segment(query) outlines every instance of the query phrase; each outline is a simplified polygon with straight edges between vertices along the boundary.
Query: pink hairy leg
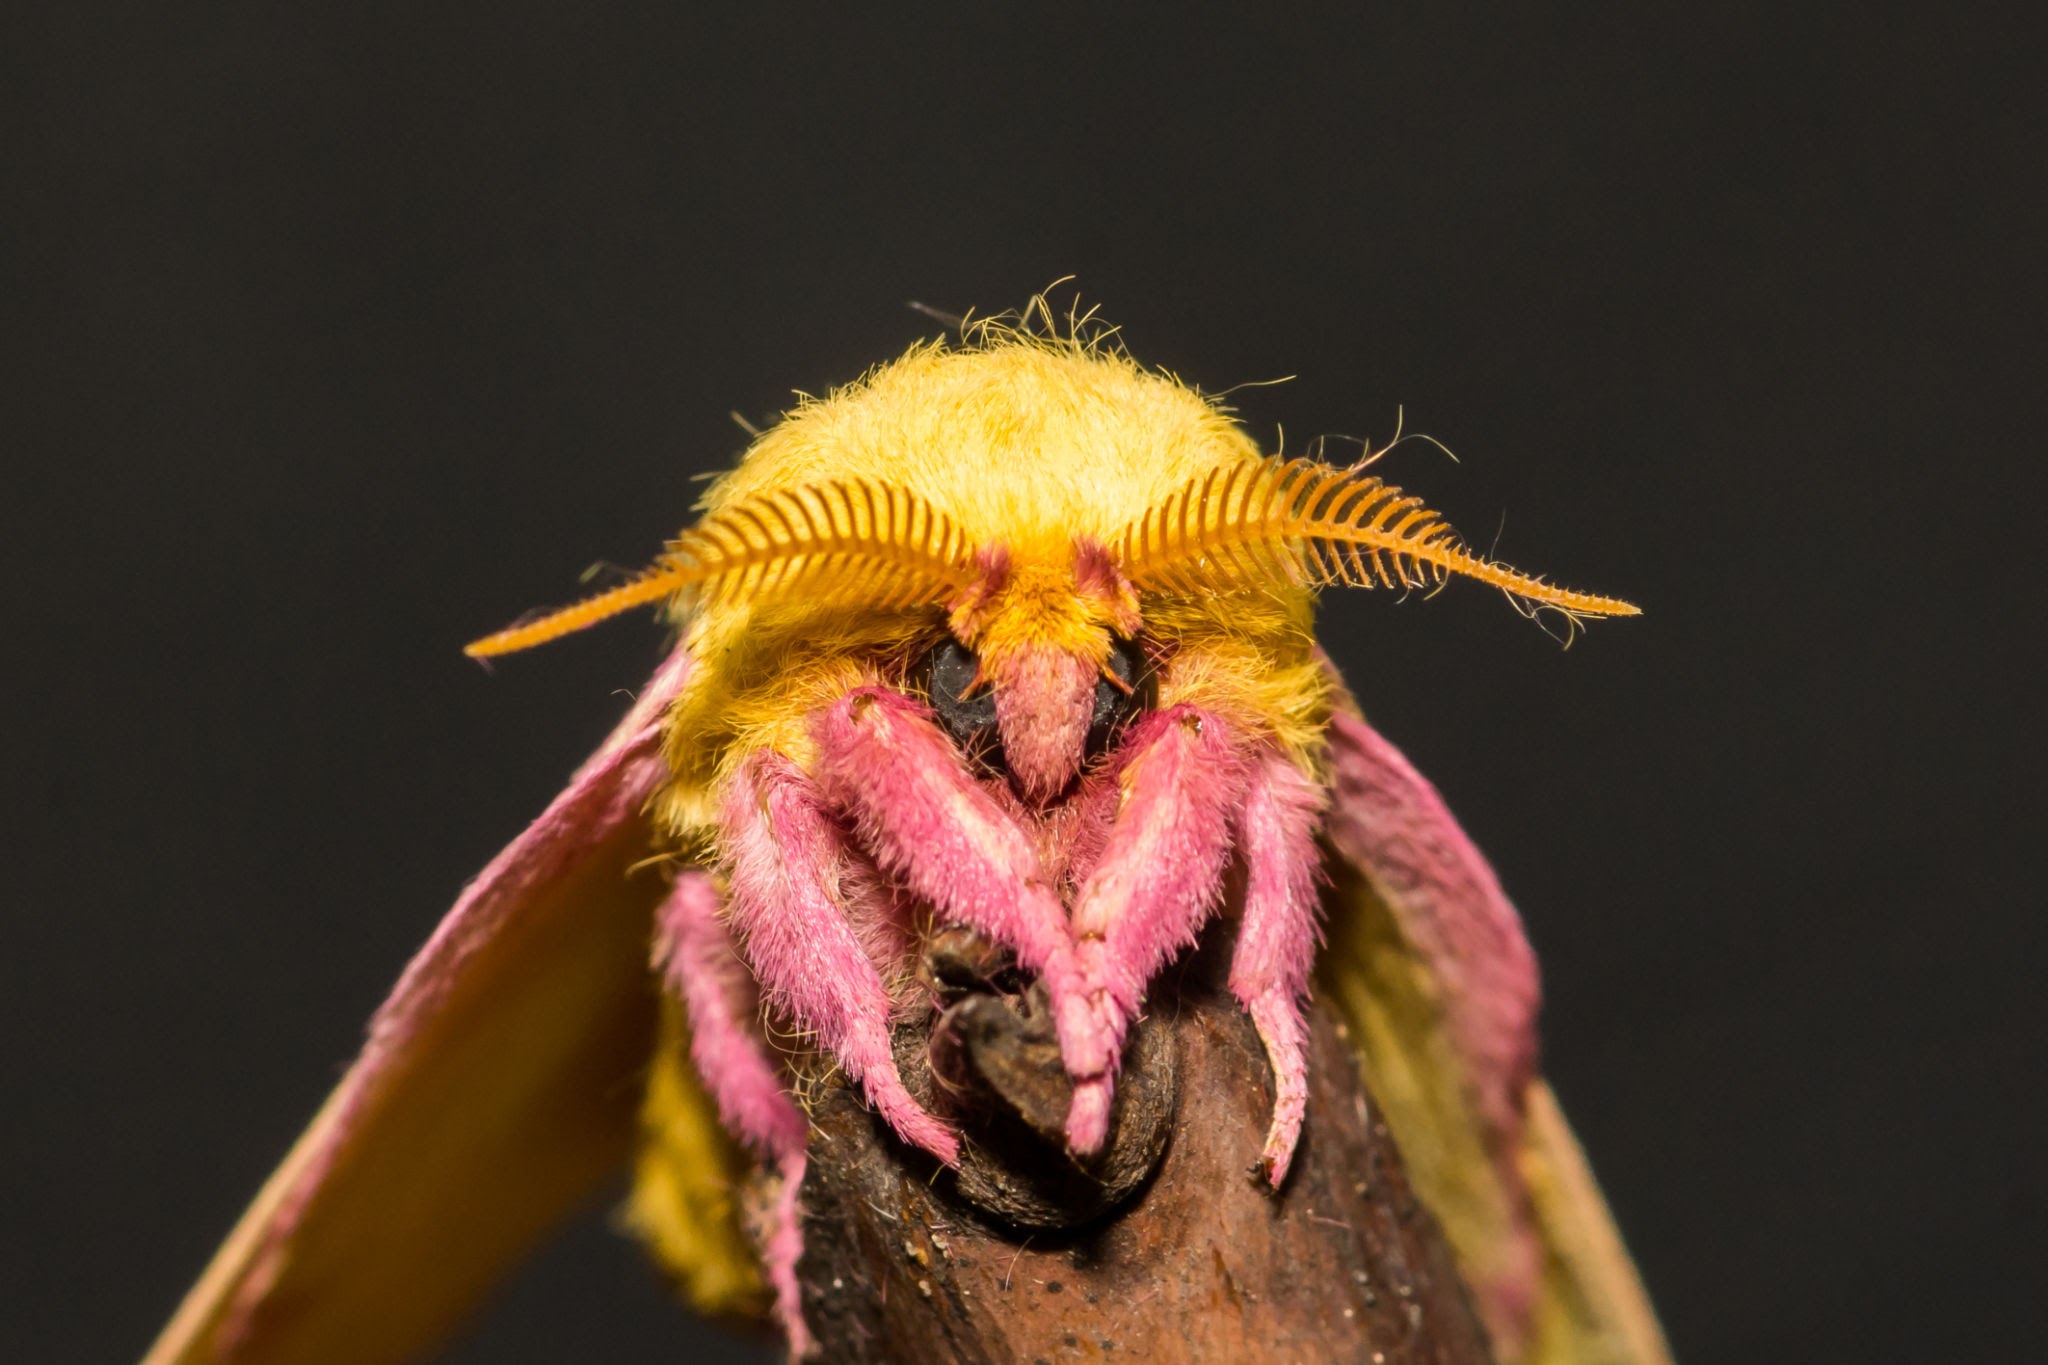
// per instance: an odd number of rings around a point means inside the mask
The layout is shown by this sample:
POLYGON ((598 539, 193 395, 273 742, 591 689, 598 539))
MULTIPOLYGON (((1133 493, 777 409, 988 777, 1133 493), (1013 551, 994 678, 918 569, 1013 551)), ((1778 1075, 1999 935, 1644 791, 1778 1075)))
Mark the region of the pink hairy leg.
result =
POLYGON ((1244 797, 1245 764, 1225 724, 1188 706, 1178 706, 1138 721, 1122 750, 1119 807, 1100 858, 1089 872, 1076 900, 1071 924, 1086 995, 1070 1007, 1088 1014, 1073 1030, 1093 1046, 1064 1056, 1076 1086, 1067 1124, 1068 1146, 1078 1153, 1095 1152, 1106 1138, 1121 1041, 1138 1012, 1146 985, 1174 954, 1192 945, 1215 904, 1231 847, 1232 817, 1244 797))
MULTIPOLYGON (((860 838, 884 866, 948 920, 965 925, 1013 951, 1021 968, 1038 974, 1045 983, 1056 1013, 1082 998, 1064 905, 1044 874, 1039 855, 1021 824, 975 781, 953 743, 923 703, 898 693, 871 687, 857 690, 817 713, 813 729, 820 746, 819 781, 827 796, 856 821, 860 838)), ((1061 1052, 1070 1071, 1077 1055, 1091 1055, 1102 1046, 1084 1017, 1074 1033, 1061 1026, 1061 1052)))
POLYGON ((803 1245, 798 1196, 806 1169, 808 1121, 786 1090, 753 1022, 752 984, 718 916, 718 896, 710 877, 698 870, 680 874, 658 915, 656 964, 668 989, 684 1002, 690 1020, 692 1061, 714 1099, 725 1126, 775 1165, 781 1181, 763 1251, 764 1269, 793 1358, 803 1358, 815 1346, 804 1321, 796 1269, 803 1245))
POLYGON ((1298 1140, 1306 1105, 1307 1082, 1305 1006, 1311 972, 1320 937, 1318 884, 1321 857, 1314 838, 1325 796, 1284 754, 1268 748, 1254 757, 1246 799, 1238 816, 1239 842, 1248 871, 1243 916, 1230 973, 1230 988, 1253 1020, 1266 1049, 1275 1080, 1276 1094, 1271 1124, 1258 1169, 1276 1190, 1285 1178, 1298 1140))
POLYGON ((798 768, 777 753, 760 753, 747 760, 729 788, 721 816, 722 847, 728 870, 730 919, 745 942, 748 960, 772 1002, 812 1033, 862 1086, 869 1101, 900 1137, 953 1165, 959 1142, 952 1130, 916 1102, 903 1085, 892 1055, 889 1024, 891 1001, 881 976, 863 951, 834 893, 840 862, 851 855, 815 786, 798 768))

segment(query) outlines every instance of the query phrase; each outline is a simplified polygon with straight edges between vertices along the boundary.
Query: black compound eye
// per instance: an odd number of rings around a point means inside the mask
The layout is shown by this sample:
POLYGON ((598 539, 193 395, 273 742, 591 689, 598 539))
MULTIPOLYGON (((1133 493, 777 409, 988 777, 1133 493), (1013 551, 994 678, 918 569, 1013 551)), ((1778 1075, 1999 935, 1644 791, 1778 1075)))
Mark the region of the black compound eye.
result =
POLYGON ((975 679, 979 662, 974 654, 955 640, 948 639, 933 649, 925 658, 928 700, 943 725, 969 757, 985 767, 998 771, 1004 765, 992 688, 984 686, 970 697, 965 696, 975 679))
POLYGON ((1098 681, 1094 692, 1092 717, 1087 737, 1087 753, 1092 758, 1105 751, 1124 727, 1146 707, 1145 693, 1150 680, 1146 675, 1144 653, 1136 640, 1114 639, 1106 666, 1116 683, 1106 677, 1098 681))

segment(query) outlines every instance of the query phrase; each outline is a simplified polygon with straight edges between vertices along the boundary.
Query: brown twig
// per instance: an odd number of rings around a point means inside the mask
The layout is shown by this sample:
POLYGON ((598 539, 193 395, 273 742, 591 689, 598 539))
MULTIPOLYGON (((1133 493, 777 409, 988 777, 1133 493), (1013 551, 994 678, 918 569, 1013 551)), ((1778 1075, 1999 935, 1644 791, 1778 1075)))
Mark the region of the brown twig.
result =
POLYGON ((1039 998, 996 973, 956 970, 975 944, 935 944, 943 1015, 899 1036, 899 1059, 914 1090, 957 1117, 970 1144, 961 1172, 935 1178, 932 1163, 894 1141, 842 1083, 824 1087, 812 1115, 818 1131, 806 1193, 805 1308, 831 1362, 961 1361, 970 1364, 1131 1358, 1169 1363, 1366 1361, 1476 1365, 1491 1359, 1436 1225, 1410 1194, 1398 1152, 1366 1103, 1352 1054, 1328 1014, 1315 1013, 1309 1126, 1293 1174, 1277 1196, 1250 1178, 1271 1104, 1270 1076, 1254 1031, 1222 986, 1228 926, 1177 974, 1159 983, 1150 1017, 1131 1040, 1109 1151, 1089 1166, 1068 1162, 1055 1141, 1066 1093, 1039 998))

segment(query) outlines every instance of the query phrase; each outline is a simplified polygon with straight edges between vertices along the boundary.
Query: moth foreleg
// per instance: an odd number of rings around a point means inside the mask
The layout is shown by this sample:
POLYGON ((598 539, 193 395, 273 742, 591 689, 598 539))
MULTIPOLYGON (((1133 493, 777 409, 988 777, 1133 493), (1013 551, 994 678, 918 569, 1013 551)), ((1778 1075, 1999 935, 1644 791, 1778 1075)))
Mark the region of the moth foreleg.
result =
POLYGON ((863 840, 888 870, 950 921, 961 923, 1010 948, 1026 971, 1057 975, 1069 965, 1070 949, 1063 903, 1042 873, 1039 855, 1020 823, 984 790, 965 766, 956 747, 920 701, 880 688, 861 688, 821 712, 814 728, 820 744, 819 778, 826 791, 854 819, 863 840))
POLYGON ((1216 902, 1231 847, 1232 818, 1245 790, 1244 764, 1230 730, 1218 719, 1188 706, 1177 706, 1142 719, 1129 735, 1118 775, 1119 803, 1103 852, 1089 872, 1074 904, 1073 929, 1087 999, 1102 1022, 1098 1049, 1067 1061, 1077 1085, 1067 1124, 1068 1145, 1078 1152, 1096 1151, 1107 1136, 1115 1073, 1125 1032, 1138 1012, 1147 984, 1174 954, 1192 945, 1216 902))
MULTIPOLYGON (((1018 966, 1043 980, 1056 1015, 1082 997, 1064 904, 1044 873, 1038 852, 1019 822, 981 787, 924 703, 884 688, 860 688, 819 712, 814 721, 820 783, 832 800, 854 820, 860 839, 882 865, 947 921, 963 925, 1014 952, 1018 966)), ((1072 1035, 1063 1027, 1058 1041, 1070 1072, 1076 1056, 1100 1050, 1094 1037, 1072 1035)))

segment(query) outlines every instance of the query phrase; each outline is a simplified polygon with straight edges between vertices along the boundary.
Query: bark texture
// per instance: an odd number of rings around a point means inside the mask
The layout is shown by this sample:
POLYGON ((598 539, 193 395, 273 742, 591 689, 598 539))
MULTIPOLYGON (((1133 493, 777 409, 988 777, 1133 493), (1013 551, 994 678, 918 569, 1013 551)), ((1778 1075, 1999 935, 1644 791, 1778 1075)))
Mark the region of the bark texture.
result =
POLYGON ((1098 1162, 1075 1168, 1056 1143, 1067 1092, 1047 1025, 1031 992, 996 971, 972 971, 973 945, 943 945, 927 968, 954 991, 945 1014, 897 1039, 907 1083, 960 1122, 971 1151, 957 1176, 895 1142, 842 1083, 815 1089, 802 1274, 807 1317, 831 1362, 961 1361, 970 1365, 1134 1358, 1168 1363, 1342 1361, 1468 1365, 1492 1360, 1436 1224, 1411 1195, 1397 1150, 1373 1113, 1340 1025, 1322 1008, 1314 1011, 1309 1118, 1292 1174, 1277 1196, 1251 1177, 1272 1103, 1271 1077, 1254 1029, 1222 986, 1229 926, 1155 990, 1149 1016, 1130 1044, 1110 1147, 1098 1162))

